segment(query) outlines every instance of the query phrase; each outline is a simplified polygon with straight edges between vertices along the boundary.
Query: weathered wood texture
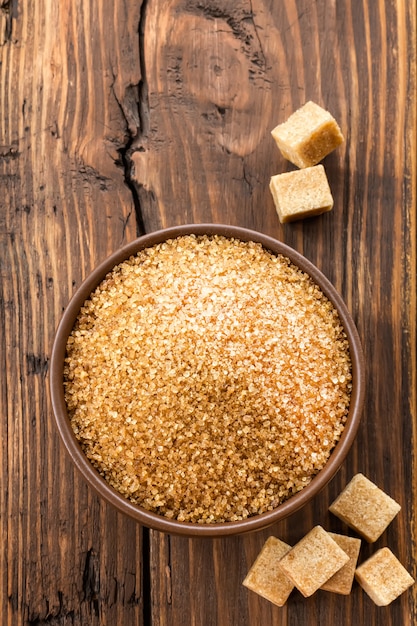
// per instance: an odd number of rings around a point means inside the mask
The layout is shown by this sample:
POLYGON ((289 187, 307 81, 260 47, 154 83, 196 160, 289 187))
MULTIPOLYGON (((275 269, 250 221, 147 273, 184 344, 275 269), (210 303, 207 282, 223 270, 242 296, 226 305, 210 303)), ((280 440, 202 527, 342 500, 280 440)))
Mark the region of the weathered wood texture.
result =
POLYGON ((375 546, 364 546, 361 559, 382 545, 388 545, 416 577, 416 196, 416 1, 314 0, 168 0, 3 0, 0 4, 0 316, 1 366, 0 615, 3 624, 108 625, 230 626, 236 624, 332 625, 349 624, 411 626, 417 622, 416 586, 387 608, 377 608, 356 585, 349 598, 321 592, 306 600, 295 592, 282 610, 243 589, 240 582, 270 532, 292 543, 317 522, 332 530, 345 529, 326 512, 329 504, 355 471, 362 471, 399 501, 403 510, 375 546), (141 233, 178 223, 210 221, 237 224, 265 232, 290 244, 319 266, 343 295, 358 325, 367 361, 367 398, 360 433, 341 471, 313 503, 287 521, 268 530, 243 537, 201 541, 167 536, 143 529, 99 500, 73 471, 55 432, 47 388, 48 356, 57 322, 76 285, 111 251, 141 233), (346 142, 324 161, 336 205, 330 214, 283 227, 279 224, 268 188, 269 176, 289 169, 271 139, 270 130, 309 98, 332 111, 345 133, 346 142))
POLYGON ((55 326, 73 290, 98 261, 136 234, 133 197, 124 180, 123 153, 137 126, 137 88, 140 78, 137 26, 140 12, 135 3, 33 1, 1 3, 0 162, 1 190, 0 234, 1 240, 1 370, 2 408, 0 426, 1 450, 1 481, 0 620, 2 624, 140 624, 143 610, 141 583, 141 530, 99 501, 74 474, 55 433, 47 390, 48 357, 55 326))

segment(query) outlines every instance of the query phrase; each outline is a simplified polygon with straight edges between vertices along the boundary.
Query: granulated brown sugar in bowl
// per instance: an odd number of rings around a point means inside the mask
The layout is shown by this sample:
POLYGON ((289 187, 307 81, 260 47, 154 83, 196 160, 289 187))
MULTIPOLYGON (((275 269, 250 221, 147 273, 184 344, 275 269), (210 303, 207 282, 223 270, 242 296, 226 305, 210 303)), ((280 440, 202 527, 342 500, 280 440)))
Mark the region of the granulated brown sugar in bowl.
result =
POLYGON ((73 430, 86 456, 110 485, 134 504, 173 520, 205 524, 237 521, 272 510, 308 485, 326 463, 342 433, 349 409, 352 387, 352 366, 348 339, 335 307, 311 278, 284 256, 273 254, 257 243, 222 236, 185 234, 144 249, 117 265, 102 281, 83 305, 68 340, 64 369, 65 402, 73 430))

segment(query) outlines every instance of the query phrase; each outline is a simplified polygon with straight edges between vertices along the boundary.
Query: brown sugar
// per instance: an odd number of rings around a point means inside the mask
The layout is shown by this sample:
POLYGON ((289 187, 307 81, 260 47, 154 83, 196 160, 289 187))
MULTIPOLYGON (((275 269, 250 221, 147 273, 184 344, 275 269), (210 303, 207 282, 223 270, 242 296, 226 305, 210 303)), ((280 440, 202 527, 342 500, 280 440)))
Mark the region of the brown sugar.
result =
POLYGON ((389 548, 385 547, 379 550, 357 568, 355 575, 356 579, 365 591, 378 606, 387 606, 410 587, 415 583, 414 579, 407 571, 389 548))
POLYGON ((281 560, 279 565, 283 572, 293 583, 305 597, 309 597, 349 561, 349 557, 329 534, 320 526, 316 526, 295 545, 281 560))
POLYGON ((329 532, 330 536, 349 557, 349 561, 329 579, 326 583, 322 585, 321 589, 327 591, 344 595, 348 595, 351 591, 356 567, 361 545, 361 540, 356 538, 329 532))
POLYGON ((400 505, 361 473, 357 473, 329 508, 331 512, 371 543, 377 540, 401 509, 400 505))
POLYGON ((322 165, 319 165, 305 169, 282 173, 271 177, 270 184, 270 188, 278 216, 281 223, 285 223, 318 215, 331 210, 334 204, 333 199, 325 171, 322 165))
POLYGON ((343 142, 344 138, 338 124, 329 112, 313 102, 309 101, 295 112, 283 123, 275 127, 271 133, 284 157, 300 168, 314 166, 343 142))
POLYGON ((65 368, 65 396, 71 425, 88 459, 112 487, 136 504, 167 517, 183 521, 206 523, 238 520, 270 510, 305 487, 324 466, 344 427, 349 407, 352 380, 349 344, 336 310, 311 278, 283 257, 269 252, 259 244, 220 237, 197 237, 190 234, 143 250, 113 269, 84 304, 68 341, 65 368))
POLYGON ((294 586, 288 578, 283 573, 278 564, 281 559, 292 547, 275 537, 271 536, 266 541, 262 549, 248 573, 243 582, 244 586, 278 606, 284 606, 294 586))

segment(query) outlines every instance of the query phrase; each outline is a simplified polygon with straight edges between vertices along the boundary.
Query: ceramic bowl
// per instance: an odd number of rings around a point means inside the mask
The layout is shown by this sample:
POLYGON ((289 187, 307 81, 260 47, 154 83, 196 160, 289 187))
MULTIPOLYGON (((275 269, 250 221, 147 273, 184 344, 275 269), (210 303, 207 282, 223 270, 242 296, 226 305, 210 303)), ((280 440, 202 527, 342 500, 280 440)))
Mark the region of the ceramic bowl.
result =
POLYGON ((222 536, 240 534, 265 528, 293 514, 318 494, 332 478, 341 466, 353 442, 359 426, 364 398, 364 361, 358 332, 343 300, 334 287, 318 268, 292 248, 266 235, 239 227, 214 224, 201 224, 173 227, 144 235, 118 250, 97 267, 86 279, 74 294, 63 315, 58 327, 52 348, 50 366, 50 388, 54 417, 64 445, 75 466, 90 486, 117 509, 144 525, 163 532, 191 536, 222 536), (243 520, 208 524, 181 522, 147 510, 131 502, 109 485, 93 466, 83 452, 74 434, 68 416, 64 396, 64 362, 68 337, 84 302, 112 268, 142 249, 151 247, 165 240, 192 233, 198 235, 220 235, 247 241, 258 242, 273 253, 286 255, 291 262, 309 275, 321 289, 337 310, 349 341, 352 370, 353 384, 348 416, 343 432, 324 467, 307 486, 271 511, 249 517, 243 520))

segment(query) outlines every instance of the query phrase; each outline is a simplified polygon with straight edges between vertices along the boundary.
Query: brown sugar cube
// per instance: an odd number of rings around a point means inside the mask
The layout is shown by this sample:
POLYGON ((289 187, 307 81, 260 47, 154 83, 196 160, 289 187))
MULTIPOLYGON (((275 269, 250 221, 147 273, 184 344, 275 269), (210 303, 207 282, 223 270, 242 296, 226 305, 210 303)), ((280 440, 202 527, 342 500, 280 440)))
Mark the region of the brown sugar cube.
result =
POLYGON ((283 123, 274 128, 271 133, 284 157, 300 168, 309 167, 315 165, 342 143, 344 139, 343 135, 336 121, 329 112, 313 102, 309 101, 295 112, 283 123))
POLYGON ((357 568, 355 574, 356 579, 377 606, 387 606, 411 586, 415 581, 388 547, 379 550, 357 568))
POLYGON ((277 538, 272 536, 266 540, 262 549, 243 582, 244 586, 266 599, 280 607, 284 605, 293 588, 293 584, 289 580, 277 566, 282 557, 289 551, 291 547, 277 538))
POLYGON ((318 165, 313 167, 283 173, 271 177, 270 184, 270 188, 278 216, 281 223, 284 223, 317 215, 330 210, 333 208, 333 198, 330 189, 325 171, 323 165, 318 165))
POLYGON ((279 567, 305 597, 310 596, 349 561, 349 557, 321 526, 316 526, 306 535, 280 560, 279 567))
POLYGON ((347 595, 351 592, 353 581, 361 544, 361 540, 357 538, 347 536, 329 532, 329 534, 332 538, 349 557, 349 561, 328 580, 325 584, 321 586, 321 589, 335 593, 347 595))
POLYGON ((331 512, 366 539, 370 544, 378 539, 400 510, 401 506, 362 474, 357 473, 329 508, 331 512))

